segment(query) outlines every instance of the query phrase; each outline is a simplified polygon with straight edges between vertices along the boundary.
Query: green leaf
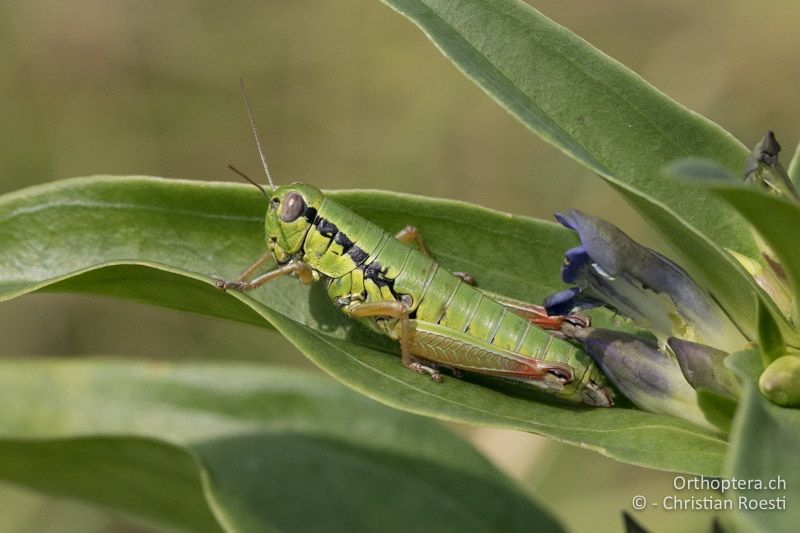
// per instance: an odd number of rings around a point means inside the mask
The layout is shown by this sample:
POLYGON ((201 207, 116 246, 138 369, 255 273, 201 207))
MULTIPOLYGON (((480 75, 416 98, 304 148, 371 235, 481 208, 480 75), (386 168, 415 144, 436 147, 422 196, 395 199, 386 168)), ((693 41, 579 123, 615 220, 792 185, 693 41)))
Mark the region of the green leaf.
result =
POLYGON ((528 530, 535 523, 544 531, 561 531, 558 525, 467 443, 430 421, 390 410, 310 373, 238 364, 181 364, 97 360, 0 362, 0 477, 49 492, 81 498, 193 531, 336 530, 360 529, 444 531, 528 530))
POLYGON ((154 522, 199 532, 215 532, 222 531, 203 494, 204 470, 190 451, 157 440, 133 437, 114 438, 79 436, 71 438, 31 439, 7 434, 9 430, 4 419, 0 425, 0 478, 12 481, 49 494, 78 499, 143 517, 154 522))
MULTIPOLYGON (((769 259, 762 263, 743 258, 739 260, 751 262, 753 271, 750 275, 771 292, 769 294, 760 287, 752 287, 758 295, 757 304, 758 330, 756 338, 765 351, 764 357, 773 358, 782 354, 781 350, 785 341, 792 345, 800 345, 800 334, 795 326, 788 322, 785 314, 794 312, 792 307, 797 305, 797 299, 787 292, 785 274, 776 272, 773 255, 777 250, 760 251, 759 256, 767 255, 769 259)), ((760 231, 764 227, 777 222, 774 214, 764 213, 763 218, 756 207, 745 205, 752 201, 760 202, 778 200, 778 196, 757 191, 745 185, 725 168, 710 160, 690 158, 673 162, 667 168, 665 173, 697 186, 701 186, 712 191, 730 203, 752 224, 753 229, 760 231), (750 193, 756 195, 753 200, 748 200, 750 193)), ((785 244, 786 238, 776 234, 781 230, 777 227, 770 227, 769 231, 785 244)), ((767 204, 757 204, 765 208, 767 204)))
POLYGON ((787 168, 787 172, 791 180, 796 188, 800 187, 800 142, 797 146, 787 168))
POLYGON ((758 354, 757 350, 746 350, 734 353, 729 355, 725 360, 725 365, 732 370, 742 384, 751 383, 755 384, 764 369, 763 361, 760 357, 756 357, 752 354, 758 354))
POLYGON ((60 498, 37 492, 26 487, 7 482, 0 481, 0 498, 3 502, 3 511, 0 515, 0 530, 6 533, 28 533, 35 523, 35 530, 39 533, 107 533, 111 531, 135 530, 141 533, 152 533, 145 520, 133 515, 122 516, 120 512, 104 508, 72 498, 60 498))
MULTIPOLYGON (((208 272, 231 278, 263 252, 263 197, 247 186, 138 178, 92 178, 72 180, 22 191, 0 199, 0 247, 7 252, 0 256, 0 301, 35 290, 88 292, 123 297, 252 323, 269 322, 326 372, 358 391, 397 408, 447 420, 535 432, 595 450, 624 461, 656 468, 714 475, 720 472, 727 445, 723 438, 671 417, 643 412, 624 404, 609 410, 542 402, 526 388, 448 378, 440 385, 407 370, 388 351, 397 354, 397 344, 372 334, 337 311, 319 284, 308 288, 292 279, 281 279, 249 294, 217 291, 208 272)), ((573 233, 557 225, 490 211, 462 203, 377 192, 340 192, 330 196, 391 231, 411 222, 421 229, 438 260, 448 269, 469 271, 483 288, 534 301, 563 286, 558 277, 563 251, 575 244, 573 233)))
MULTIPOLYGON (((0 205, 0 301, 52 283, 56 279, 94 265, 111 262, 152 262, 206 275, 232 279, 264 252, 264 200, 254 189, 237 184, 215 184, 146 178, 98 177, 69 180, 3 196, 0 205)), ((563 287, 558 273, 564 251, 578 242, 574 235, 559 225, 492 211, 467 204, 378 191, 340 191, 329 195, 392 233, 411 223, 420 229, 442 264, 455 271, 466 271, 476 275, 481 286, 531 301, 541 301, 546 295, 563 287)), ((122 285, 117 278, 98 272, 87 279, 47 290, 87 291, 130 298, 253 324, 266 324, 257 315, 215 290, 199 295, 195 302, 165 286, 155 286, 128 278, 122 285)), ((310 291, 289 278, 271 283, 258 291, 259 299, 289 317, 339 338, 365 337, 385 347, 391 345, 356 326, 331 305, 323 288, 316 286, 310 291)))
POLYGON ((781 196, 756 190, 739 183, 717 180, 698 180, 697 182, 729 203, 741 213, 759 233, 774 254, 777 261, 794 289, 794 305, 793 316, 800 317, 800 251, 792 229, 800 227, 800 206, 797 202, 781 196))
POLYGON ((758 318, 759 316, 758 329, 759 334, 758 341, 759 348, 762 355, 764 366, 768 366, 770 362, 786 354, 786 348, 778 325, 770 312, 764 304, 759 301, 758 318))
POLYGON ((760 355, 756 352, 731 355, 731 363, 745 378, 741 406, 734 421, 731 437, 732 447, 730 459, 726 467, 726 477, 741 480, 758 480, 765 484, 771 480, 782 479, 784 484, 771 490, 753 488, 734 491, 731 496, 734 506, 734 521, 738 531, 793 531, 800 520, 800 508, 797 504, 800 496, 800 456, 796 453, 800 444, 800 410, 779 407, 766 400, 758 391, 752 380, 752 368, 758 365, 760 355), (742 509, 741 502, 742 497, 748 502, 764 500, 766 506, 771 502, 777 506, 783 498, 785 509, 759 510, 742 509))
POLYGON ((697 401, 700 408, 708 421, 725 433, 728 433, 739 401, 732 398, 704 388, 697 389, 697 401))
POLYGON ((792 229, 800 226, 800 207, 797 203, 776 195, 754 190, 746 187, 723 184, 709 184, 709 188, 734 206, 748 219, 756 230, 762 235, 766 242, 776 255, 787 276, 795 289, 796 305, 798 302, 797 297, 800 292, 800 250, 794 237, 792 229))
POLYGON ((731 171, 712 160, 695 157, 674 160, 665 169, 665 174, 677 178, 687 180, 693 180, 703 182, 716 182, 723 183, 740 184, 744 181, 731 171))
POLYGON ((662 176, 661 169, 675 159, 692 156, 711 158, 737 174, 741 170, 749 150, 717 125, 677 104, 631 71, 522 2, 515 0, 382 0, 417 24, 456 66, 527 127, 605 179, 648 221, 685 261, 681 263, 708 289, 749 337, 756 337, 755 303, 749 276, 722 250, 726 247, 755 258, 758 251, 744 221, 729 207, 710 195, 662 176))

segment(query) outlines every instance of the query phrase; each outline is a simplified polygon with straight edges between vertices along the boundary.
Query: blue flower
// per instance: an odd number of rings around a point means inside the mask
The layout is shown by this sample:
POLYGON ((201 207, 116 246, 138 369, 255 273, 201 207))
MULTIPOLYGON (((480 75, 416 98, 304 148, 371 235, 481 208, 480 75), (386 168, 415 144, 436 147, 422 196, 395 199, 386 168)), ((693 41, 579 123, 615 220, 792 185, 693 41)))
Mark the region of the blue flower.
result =
POLYGON ((702 388, 733 398, 738 397, 738 383, 722 362, 728 353, 744 348, 748 341, 708 293, 698 286, 685 270, 659 253, 638 244, 614 225, 576 210, 556 216, 562 224, 578 233, 582 244, 567 251, 561 273, 562 280, 573 286, 546 298, 544 305, 550 315, 563 315, 598 306, 604 306, 627 318, 640 328, 650 331, 658 341, 629 333, 607 329, 585 328, 565 325, 563 334, 581 344, 616 388, 642 409, 684 418, 704 427, 711 427, 698 404, 696 390, 702 388))
POLYGON ((581 246, 566 251, 564 265, 561 272, 562 280, 573 287, 552 295, 545 300, 545 307, 550 315, 563 315, 579 310, 603 305, 630 319, 638 326, 654 333, 664 343, 668 337, 676 337, 708 345, 727 352, 740 349, 747 343, 746 339, 709 295, 699 287, 683 269, 662 255, 635 242, 617 227, 603 220, 574 210, 555 216, 563 225, 577 232, 581 240, 581 246))

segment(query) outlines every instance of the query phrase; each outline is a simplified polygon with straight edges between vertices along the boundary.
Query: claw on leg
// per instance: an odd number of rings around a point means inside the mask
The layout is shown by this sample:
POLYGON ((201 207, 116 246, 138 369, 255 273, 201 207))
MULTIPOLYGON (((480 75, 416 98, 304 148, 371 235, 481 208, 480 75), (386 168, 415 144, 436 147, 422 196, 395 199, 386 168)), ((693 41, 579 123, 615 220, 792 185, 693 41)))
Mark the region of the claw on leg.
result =
POLYGON ((470 286, 477 286, 477 282, 473 276, 466 272, 457 271, 452 273, 470 286))
POLYGON ((217 279, 215 283, 216 288, 225 291, 229 289, 240 290, 244 282, 238 280, 230 281, 225 280, 221 279, 217 279))
POLYGON ((406 365, 409 369, 416 372, 420 374, 428 374, 434 382, 441 383, 443 379, 439 371, 432 367, 426 365, 417 360, 413 360, 410 364, 406 365))

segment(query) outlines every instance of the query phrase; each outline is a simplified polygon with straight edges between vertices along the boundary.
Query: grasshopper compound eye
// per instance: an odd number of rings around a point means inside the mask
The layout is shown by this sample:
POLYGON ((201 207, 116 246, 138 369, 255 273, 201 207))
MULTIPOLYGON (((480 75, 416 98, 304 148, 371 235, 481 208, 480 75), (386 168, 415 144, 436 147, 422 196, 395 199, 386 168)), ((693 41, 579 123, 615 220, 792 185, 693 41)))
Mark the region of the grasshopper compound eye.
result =
POLYGON ((285 197, 282 203, 279 217, 284 222, 291 222, 297 219, 304 211, 306 206, 303 198, 298 192, 289 192, 285 197))

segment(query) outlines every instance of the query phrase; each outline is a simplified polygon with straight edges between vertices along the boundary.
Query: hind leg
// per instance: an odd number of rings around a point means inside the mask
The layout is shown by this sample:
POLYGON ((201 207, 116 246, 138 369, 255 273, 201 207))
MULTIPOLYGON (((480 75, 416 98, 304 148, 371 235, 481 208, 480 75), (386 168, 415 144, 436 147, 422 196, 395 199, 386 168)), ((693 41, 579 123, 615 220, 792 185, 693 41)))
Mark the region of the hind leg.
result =
POLYGON ((347 308, 347 312, 354 318, 383 317, 397 319, 400 325, 399 341, 401 346, 402 362, 408 368, 418 373, 430 375, 431 379, 436 382, 442 382, 442 377, 438 370, 428 365, 424 361, 413 356, 411 352, 411 332, 408 306, 404 302, 391 301, 387 302, 363 303, 357 302, 353 303, 347 308))

